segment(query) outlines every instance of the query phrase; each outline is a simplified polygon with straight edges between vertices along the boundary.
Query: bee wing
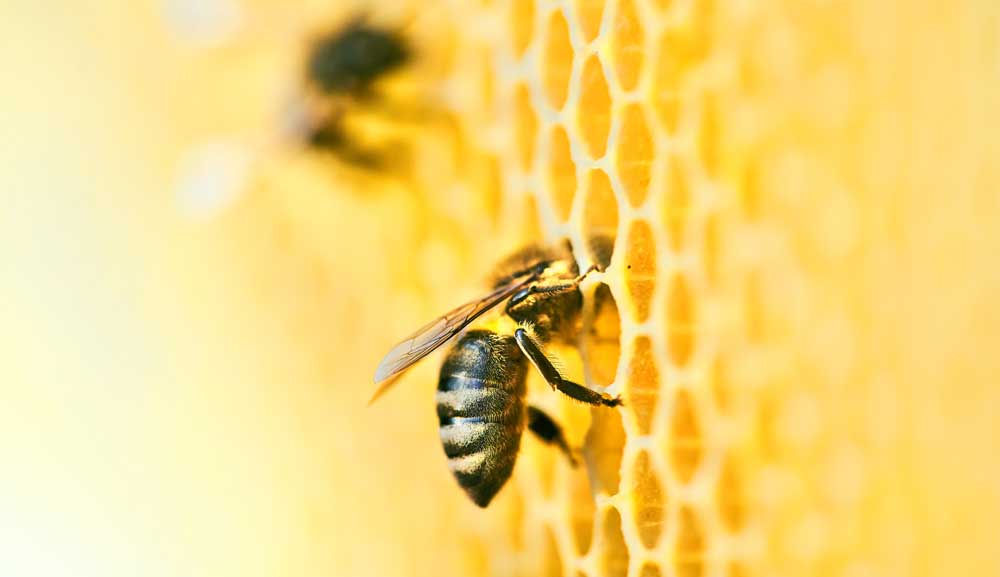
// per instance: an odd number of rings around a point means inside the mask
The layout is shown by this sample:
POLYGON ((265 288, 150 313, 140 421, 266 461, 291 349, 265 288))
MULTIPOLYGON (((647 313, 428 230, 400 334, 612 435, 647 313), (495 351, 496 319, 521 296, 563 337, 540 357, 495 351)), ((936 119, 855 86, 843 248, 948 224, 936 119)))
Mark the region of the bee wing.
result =
POLYGON ((377 367, 374 380, 379 386, 372 398, 370 403, 380 396, 397 381, 402 372, 455 336, 477 318, 503 301, 534 280, 537 275, 533 274, 516 278, 507 284, 482 297, 464 304, 425 325, 390 350, 377 367))

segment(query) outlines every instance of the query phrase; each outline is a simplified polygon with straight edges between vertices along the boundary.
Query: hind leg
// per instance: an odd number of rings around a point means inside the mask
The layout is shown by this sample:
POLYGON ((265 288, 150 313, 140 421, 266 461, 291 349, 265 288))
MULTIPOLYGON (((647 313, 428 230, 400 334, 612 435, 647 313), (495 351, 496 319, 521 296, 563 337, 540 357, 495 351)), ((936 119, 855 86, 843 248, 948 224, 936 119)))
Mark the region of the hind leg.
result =
POLYGON ((533 406, 528 406, 528 429, 541 440, 547 444, 555 445, 566 455, 572 465, 576 467, 577 461, 565 438, 561 428, 553 419, 540 409, 533 406))

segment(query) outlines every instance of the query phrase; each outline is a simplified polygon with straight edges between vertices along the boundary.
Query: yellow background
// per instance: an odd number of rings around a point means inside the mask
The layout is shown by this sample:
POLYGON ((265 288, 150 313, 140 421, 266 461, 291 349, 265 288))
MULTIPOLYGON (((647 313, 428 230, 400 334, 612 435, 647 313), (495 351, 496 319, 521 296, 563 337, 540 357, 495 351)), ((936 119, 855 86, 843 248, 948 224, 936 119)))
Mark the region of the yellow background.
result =
MULTIPOLYGON (((3 120, 0 144, 2 328, 0 332, 0 573, 7 575, 449 575, 489 566, 498 574, 536 574, 542 554, 531 530, 534 481, 518 480, 528 521, 510 498, 484 513, 467 504, 443 465, 430 391, 435 369, 430 362, 383 403, 365 410, 373 367, 392 339, 473 292, 490 261, 538 228, 549 238, 560 231, 558 209, 543 199, 538 222, 518 229, 524 210, 508 207, 488 246, 479 232, 493 201, 433 187, 418 201, 396 183, 379 181, 377 195, 306 158, 276 154, 256 160, 268 166, 234 205, 206 221, 186 217, 175 199, 178 164, 191 148, 221 135, 251 141, 268 133, 276 98, 305 38, 302 23, 337 12, 313 3, 300 9, 246 4, 250 28, 278 22, 207 48, 177 37, 158 5, 110 1, 52 6, 7 2, 0 8, 3 120), (529 526, 525 555, 498 562, 496 541, 512 518, 529 526)), ((723 93, 719 122, 737 135, 721 146, 719 180, 736 190, 723 225, 724 264, 738 281, 716 295, 737 343, 719 353, 731 368, 736 401, 753 425, 734 425, 748 519, 735 553, 709 548, 706 572, 775 575, 996 575, 999 571, 1000 472, 996 424, 1000 369, 999 164, 1000 12, 993 2, 781 2, 716 2, 715 49, 746 65, 723 93), (719 560, 743 559, 739 569, 719 560)), ((690 570, 672 554, 651 558, 667 576, 690 570)), ((440 9, 442 29, 453 26, 476 7, 440 9)), ((595 553, 579 566, 597 576, 616 567, 595 553)), ((483 61, 465 55, 459 34, 457 77, 483 61)), ((707 509, 720 499, 712 489, 684 497, 707 509)), ((637 484, 598 506, 628 507, 637 484)), ((719 526, 704 529, 710 543, 728 542, 719 526)), ((638 532, 627 527, 624 542, 634 548, 638 532)), ((617 298, 627 282, 611 280, 617 298)), ((559 528, 558 549, 571 549, 559 528)), ((595 552, 614 548, 598 537, 595 552)), ((457 104, 464 123, 475 114, 457 104)), ((652 218, 658 240, 666 224, 652 218)))

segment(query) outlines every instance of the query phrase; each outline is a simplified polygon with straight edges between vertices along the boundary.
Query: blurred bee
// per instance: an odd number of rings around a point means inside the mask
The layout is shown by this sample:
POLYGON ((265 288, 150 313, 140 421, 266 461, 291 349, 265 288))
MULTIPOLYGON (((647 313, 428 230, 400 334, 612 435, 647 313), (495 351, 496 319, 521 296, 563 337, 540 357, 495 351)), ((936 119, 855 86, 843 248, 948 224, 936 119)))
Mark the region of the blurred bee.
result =
POLYGON ((578 285, 593 270, 603 271, 610 259, 612 240, 604 236, 592 244, 592 252, 596 263, 580 275, 569 240, 550 246, 530 245, 502 261, 494 272, 490 292, 435 319, 392 348, 377 367, 374 381, 379 385, 372 402, 387 390, 409 367, 451 339, 458 337, 441 367, 436 396, 440 437, 451 471, 468 496, 480 507, 486 507, 512 474, 525 425, 544 442, 558 446, 575 465, 575 460, 559 425, 540 409, 526 404, 526 376, 530 364, 554 390, 590 405, 613 407, 621 404, 620 398, 598 392, 564 378, 543 348, 551 341, 573 343, 578 332, 583 297, 578 285), (466 330, 481 315, 502 304, 504 313, 493 323, 466 330))
POLYGON ((304 125, 299 131, 307 145, 315 149, 329 151, 349 164, 368 169, 378 169, 382 163, 384 154, 363 145, 359 136, 348 128, 348 114, 366 106, 373 107, 381 97, 375 87, 379 80, 408 63, 411 58, 411 51, 399 32, 370 25, 360 16, 338 29, 320 38, 315 42, 307 59, 305 70, 306 88, 300 122, 304 125))

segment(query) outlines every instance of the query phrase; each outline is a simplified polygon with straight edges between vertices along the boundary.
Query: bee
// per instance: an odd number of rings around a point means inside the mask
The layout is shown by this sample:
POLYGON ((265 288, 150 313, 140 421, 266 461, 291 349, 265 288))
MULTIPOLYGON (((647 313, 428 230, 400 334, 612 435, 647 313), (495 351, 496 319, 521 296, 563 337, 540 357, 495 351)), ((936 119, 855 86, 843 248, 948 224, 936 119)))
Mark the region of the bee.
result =
POLYGON ((588 405, 614 407, 622 403, 621 399, 588 388, 565 378, 544 348, 550 342, 573 343, 579 331, 579 319, 584 298, 578 286, 591 272, 604 270, 610 259, 612 240, 604 236, 590 243, 595 263, 581 275, 568 239, 551 246, 529 245, 500 262, 493 275, 488 294, 460 306, 425 325, 391 349, 377 367, 374 380, 378 386, 372 402, 396 382, 402 373, 428 354, 457 336, 440 370, 436 395, 439 434, 450 469, 460 486, 477 506, 486 507, 511 476, 525 426, 543 442, 556 446, 575 464, 573 454, 558 423, 540 409, 526 404, 526 379, 529 367, 539 372, 551 388, 588 405), (493 324, 468 328, 483 314, 502 305, 504 313, 493 324))
POLYGON ((371 169, 378 168, 382 160, 380 152, 362 146, 346 125, 348 112, 359 105, 370 104, 379 99, 376 83, 387 75, 408 63, 412 57, 411 50, 399 32, 369 24, 359 16, 339 29, 320 38, 314 43, 305 66, 306 91, 304 109, 300 113, 306 117, 303 137, 308 146, 333 153, 350 165, 371 169))

